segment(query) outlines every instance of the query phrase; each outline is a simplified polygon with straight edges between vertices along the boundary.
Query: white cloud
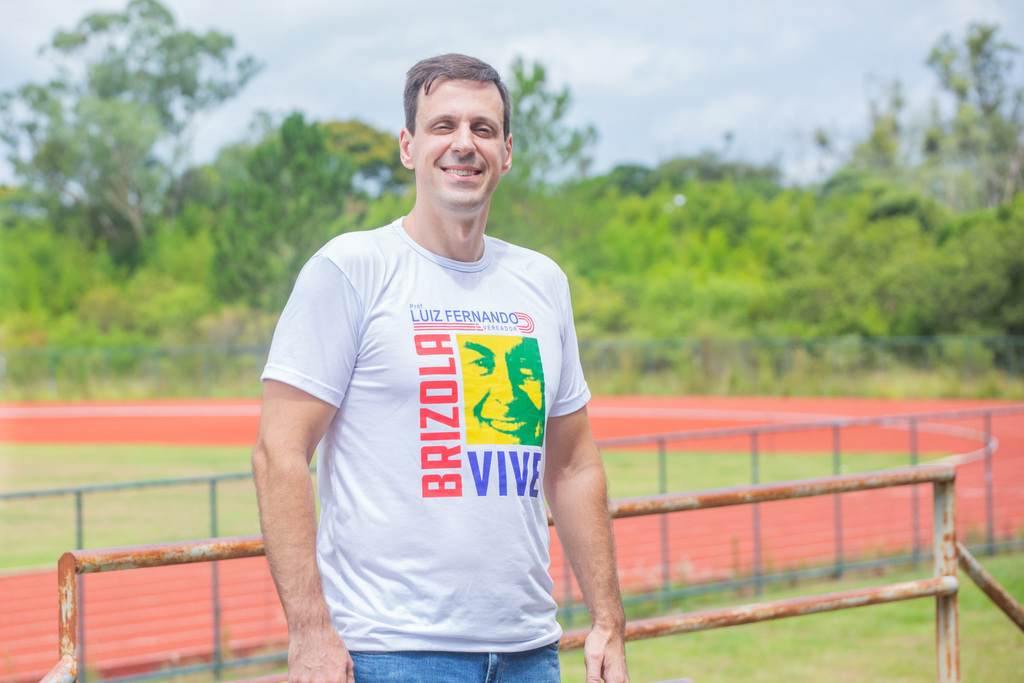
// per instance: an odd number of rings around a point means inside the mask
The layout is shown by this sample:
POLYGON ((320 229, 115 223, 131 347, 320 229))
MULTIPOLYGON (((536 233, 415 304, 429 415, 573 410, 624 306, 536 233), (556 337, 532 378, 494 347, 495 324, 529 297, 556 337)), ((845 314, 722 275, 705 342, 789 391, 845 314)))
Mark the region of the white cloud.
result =
MULTIPOLYGON (((518 3, 463 11, 392 0, 365 2, 247 0, 165 0, 183 26, 201 31, 216 28, 236 37, 240 52, 255 54, 267 68, 239 97, 210 116, 196 138, 196 158, 209 158, 219 146, 242 136, 255 110, 304 111, 312 118, 360 118, 396 132, 402 123, 401 91, 405 70, 420 57, 457 50, 485 58, 504 72, 516 54, 543 62, 554 85, 568 85, 574 94, 573 122, 593 122, 599 130, 598 169, 625 161, 652 163, 674 154, 721 147, 724 130, 735 130, 734 153, 769 158, 780 149, 795 149, 796 132, 823 126, 851 138, 866 119, 865 81, 870 73, 883 82, 896 78, 903 81, 911 106, 924 106, 935 83, 923 62, 931 45, 947 30, 960 38, 971 21, 999 22, 1005 39, 1024 46, 1024 4, 1017 0, 775 0, 733 0, 721 3, 699 3, 693 0, 522 0, 518 3)), ((0 24, 0 91, 50 76, 50 65, 34 53, 59 28, 70 28, 89 10, 123 8, 128 0, 48 0, 44 3, 1 1, 4 19, 0 24)), ((1018 74, 1024 71, 1024 55, 1018 55, 1018 74)), ((0 165, 0 183, 10 172, 0 165)))

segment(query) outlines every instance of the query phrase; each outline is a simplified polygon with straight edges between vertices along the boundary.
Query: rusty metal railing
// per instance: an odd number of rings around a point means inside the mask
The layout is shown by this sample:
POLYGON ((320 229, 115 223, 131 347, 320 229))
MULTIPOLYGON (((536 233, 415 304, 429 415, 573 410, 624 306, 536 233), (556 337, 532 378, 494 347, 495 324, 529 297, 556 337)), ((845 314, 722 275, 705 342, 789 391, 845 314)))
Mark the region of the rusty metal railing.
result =
MULTIPOLYGON (((909 468, 626 499, 613 500, 609 507, 612 518, 620 518, 809 497, 927 483, 933 483, 933 539, 934 577, 886 585, 628 622, 625 638, 630 641, 911 599, 935 597, 936 601, 937 682, 944 683, 960 682, 957 593, 958 589, 957 564, 962 566, 1024 631, 1024 612, 955 540, 955 467, 947 464, 909 468)), ((58 563, 59 616, 59 660, 42 683, 73 683, 78 680, 77 576, 81 574, 252 557, 265 554, 261 536, 246 536, 67 552, 58 563)), ((588 630, 582 629, 564 632, 560 647, 564 651, 581 649, 588 630)), ((259 678, 263 683, 286 680, 284 675, 259 678)))

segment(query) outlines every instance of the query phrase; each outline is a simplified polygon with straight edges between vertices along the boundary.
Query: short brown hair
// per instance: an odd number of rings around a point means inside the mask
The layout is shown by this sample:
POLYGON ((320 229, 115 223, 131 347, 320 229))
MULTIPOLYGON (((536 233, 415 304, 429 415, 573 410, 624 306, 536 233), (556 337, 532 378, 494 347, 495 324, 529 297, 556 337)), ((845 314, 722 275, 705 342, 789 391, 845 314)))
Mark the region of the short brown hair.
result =
POLYGON ((456 53, 452 53, 424 59, 408 70, 404 94, 405 126, 411 134, 415 134, 415 119, 417 114, 419 93, 421 88, 425 94, 429 94, 432 86, 438 79, 457 80, 466 80, 484 83, 494 83, 500 94, 503 105, 503 130, 506 140, 510 134, 511 102, 509 93, 498 72, 492 67, 479 59, 456 53))

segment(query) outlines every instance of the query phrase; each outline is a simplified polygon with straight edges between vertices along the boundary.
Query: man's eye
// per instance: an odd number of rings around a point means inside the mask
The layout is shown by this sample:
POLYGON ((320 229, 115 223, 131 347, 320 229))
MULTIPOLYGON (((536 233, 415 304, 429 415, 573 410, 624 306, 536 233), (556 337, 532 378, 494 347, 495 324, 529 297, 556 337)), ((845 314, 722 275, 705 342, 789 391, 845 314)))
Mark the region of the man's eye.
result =
POLYGON ((488 372, 493 371, 494 365, 493 361, 485 357, 482 357, 472 362, 472 365, 479 367, 488 371, 488 372))

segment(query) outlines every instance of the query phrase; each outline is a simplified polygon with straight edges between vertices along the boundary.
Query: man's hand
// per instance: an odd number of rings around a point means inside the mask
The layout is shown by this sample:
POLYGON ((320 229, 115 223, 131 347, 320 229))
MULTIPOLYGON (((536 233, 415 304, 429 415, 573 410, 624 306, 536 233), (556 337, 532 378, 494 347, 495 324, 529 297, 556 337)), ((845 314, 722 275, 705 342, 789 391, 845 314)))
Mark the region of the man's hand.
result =
POLYGON ((626 666, 623 634, 618 630, 605 629, 595 626, 587 636, 584 646, 584 659, 586 670, 586 683, 598 683, 602 680, 606 683, 630 683, 626 666))
POLYGON ((353 661, 340 636, 331 624, 327 626, 300 633, 290 632, 288 663, 289 683, 354 683, 353 661))

